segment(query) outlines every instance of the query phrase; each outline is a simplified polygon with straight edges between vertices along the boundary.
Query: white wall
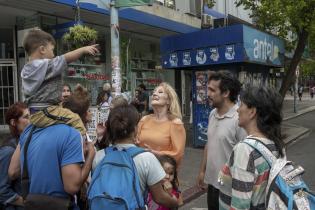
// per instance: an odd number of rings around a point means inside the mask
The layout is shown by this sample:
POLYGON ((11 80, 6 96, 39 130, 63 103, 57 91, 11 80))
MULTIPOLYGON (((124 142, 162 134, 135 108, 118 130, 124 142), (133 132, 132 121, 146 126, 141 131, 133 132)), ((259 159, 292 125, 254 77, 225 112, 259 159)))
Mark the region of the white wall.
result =
POLYGON ((220 1, 216 1, 216 3, 213 9, 223 14, 227 13, 225 14, 228 15, 229 14, 239 18, 248 22, 252 23, 252 21, 250 17, 249 16, 250 11, 246 10, 241 6, 240 7, 236 7, 235 2, 237 0, 218 0, 220 1))
POLYGON ((183 13, 190 13, 190 0, 175 0, 176 10, 183 13))

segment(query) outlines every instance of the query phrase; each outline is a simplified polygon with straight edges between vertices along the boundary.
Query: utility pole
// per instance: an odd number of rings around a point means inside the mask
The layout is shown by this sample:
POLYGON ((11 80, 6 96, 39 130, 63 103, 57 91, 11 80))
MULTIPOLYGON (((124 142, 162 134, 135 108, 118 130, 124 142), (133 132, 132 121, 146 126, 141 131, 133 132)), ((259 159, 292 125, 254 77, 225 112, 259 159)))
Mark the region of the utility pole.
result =
POLYGON ((294 92, 294 113, 297 113, 297 98, 298 86, 299 70, 299 66, 297 66, 296 71, 295 77, 294 92))
POLYGON ((122 83, 121 78, 120 55, 120 46, 119 29, 119 25, 118 8, 115 7, 115 0, 111 0, 110 5, 110 18, 111 38, 111 57, 112 77, 113 96, 120 95, 121 93, 121 87, 122 83))

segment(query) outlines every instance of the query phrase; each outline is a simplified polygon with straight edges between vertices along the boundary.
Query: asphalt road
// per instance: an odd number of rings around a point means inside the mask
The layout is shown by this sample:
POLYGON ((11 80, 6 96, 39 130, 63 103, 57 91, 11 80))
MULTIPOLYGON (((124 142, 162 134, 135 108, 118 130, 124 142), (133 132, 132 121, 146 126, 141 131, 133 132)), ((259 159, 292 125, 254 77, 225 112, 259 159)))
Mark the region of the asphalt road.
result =
MULTIPOLYGON (((305 169, 305 173, 303 177, 305 181, 313 192, 315 192, 315 133, 315 111, 313 111, 287 121, 286 122, 300 126, 310 129, 310 134, 303 137, 288 145, 287 150, 287 154, 288 160, 294 161, 297 164, 301 165, 305 169)), ((182 210, 203 210, 207 209, 206 194, 203 195, 180 208, 182 210)))
POLYGON ((314 177, 315 171, 315 111, 313 111, 300 116, 296 118, 292 119, 288 121, 292 124, 298 125, 310 129, 311 133, 307 136, 289 145, 287 149, 287 153, 288 159, 293 161, 297 164, 301 165, 305 169, 305 173, 303 177, 305 181, 313 192, 315 192, 315 175, 314 177))

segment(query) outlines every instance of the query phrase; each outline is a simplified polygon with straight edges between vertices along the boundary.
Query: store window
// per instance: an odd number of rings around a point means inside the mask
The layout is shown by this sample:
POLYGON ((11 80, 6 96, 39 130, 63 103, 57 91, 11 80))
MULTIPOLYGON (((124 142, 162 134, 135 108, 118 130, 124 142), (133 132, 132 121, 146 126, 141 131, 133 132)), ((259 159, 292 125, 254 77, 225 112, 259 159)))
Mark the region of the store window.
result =
POLYGON ((9 106, 13 104, 15 101, 15 92, 14 81, 15 81, 14 77, 16 76, 15 71, 16 70, 15 65, 15 64, 2 63, 0 60, 0 95, 1 99, 0 103, 0 125, 4 125, 5 121, 4 117, 7 110, 9 106))
POLYGON ((9 106, 13 104, 17 97, 17 83, 16 66, 14 56, 14 29, 0 29, 0 35, 1 33, 0 42, 0 127, 4 127, 5 123, 5 114, 9 106))
MULTIPOLYGON (((87 56, 89 55, 84 56, 75 62, 68 64, 68 68, 66 72, 64 72, 63 78, 63 82, 69 85, 72 89, 78 84, 82 85, 88 89, 91 95, 91 102, 92 106, 97 105, 97 99, 98 93, 102 90, 103 84, 110 81, 110 74, 106 73, 105 69, 106 63, 106 49, 105 38, 100 35, 98 41, 100 52, 97 56, 87 56)), ((69 50, 64 49, 63 54, 69 50)))

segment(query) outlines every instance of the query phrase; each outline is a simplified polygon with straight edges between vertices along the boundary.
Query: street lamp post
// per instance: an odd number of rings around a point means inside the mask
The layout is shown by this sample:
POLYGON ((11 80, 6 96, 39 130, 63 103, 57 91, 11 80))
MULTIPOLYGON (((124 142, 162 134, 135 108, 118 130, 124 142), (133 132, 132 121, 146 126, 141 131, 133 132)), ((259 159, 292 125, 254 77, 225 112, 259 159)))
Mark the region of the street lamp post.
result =
POLYGON ((297 113, 297 100, 298 84, 299 70, 299 66, 297 66, 295 77, 294 92, 294 113, 297 113))
POLYGON ((115 0, 111 0, 110 5, 110 16, 111 36, 111 57, 112 77, 113 96, 120 95, 121 93, 121 83, 122 85, 121 78, 120 55, 119 33, 119 23, 118 12, 118 8, 115 7, 115 0))

